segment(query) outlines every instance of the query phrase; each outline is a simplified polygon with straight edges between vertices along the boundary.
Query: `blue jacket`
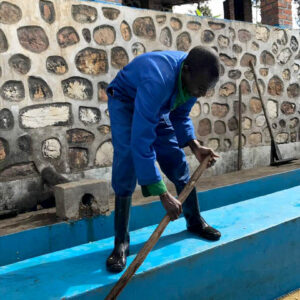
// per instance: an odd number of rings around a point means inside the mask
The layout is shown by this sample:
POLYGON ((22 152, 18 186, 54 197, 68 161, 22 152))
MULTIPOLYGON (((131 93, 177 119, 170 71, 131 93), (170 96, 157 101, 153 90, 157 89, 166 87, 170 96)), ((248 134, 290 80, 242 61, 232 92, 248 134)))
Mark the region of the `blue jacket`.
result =
POLYGON ((162 51, 158 52, 151 52, 140 55, 121 70, 110 84, 108 88, 112 87, 114 92, 113 97, 127 101, 134 101, 134 113, 133 117, 131 142, 132 154, 139 185, 148 185, 161 181, 161 176, 159 171, 155 165, 156 157, 153 144, 156 139, 156 127, 159 121, 162 117, 166 120, 170 120, 174 129, 178 141, 179 147, 185 147, 190 139, 196 139, 192 122, 189 116, 190 111, 196 100, 193 96, 183 104, 172 110, 176 98, 179 92, 178 83, 178 78, 182 63, 187 55, 185 52, 177 51, 162 51))

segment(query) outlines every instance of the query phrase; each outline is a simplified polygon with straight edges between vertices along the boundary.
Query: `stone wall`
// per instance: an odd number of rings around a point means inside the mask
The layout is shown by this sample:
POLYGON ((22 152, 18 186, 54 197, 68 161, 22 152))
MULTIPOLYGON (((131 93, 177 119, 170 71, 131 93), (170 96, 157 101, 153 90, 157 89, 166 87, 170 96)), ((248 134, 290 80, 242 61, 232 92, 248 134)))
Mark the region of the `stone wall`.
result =
POLYGON ((299 141, 299 90, 299 31, 287 30, 241 22, 212 19, 135 9, 102 3, 62 0, 51 1, 41 0, 26 1, 20 0, 9 0, 0 2, 0 179, 36 174, 38 169, 48 164, 54 165, 59 172, 69 173, 111 165, 113 151, 112 147, 107 106, 106 86, 121 68, 141 53, 165 49, 187 51, 198 44, 212 47, 218 54, 222 63, 221 78, 214 90, 209 91, 206 97, 199 99, 193 108, 191 114, 199 140, 216 151, 223 152, 234 150, 237 146, 237 112, 238 88, 241 84, 243 104, 243 147, 253 147, 269 145, 269 136, 254 81, 248 65, 250 59, 255 65, 277 142, 288 143, 299 141))

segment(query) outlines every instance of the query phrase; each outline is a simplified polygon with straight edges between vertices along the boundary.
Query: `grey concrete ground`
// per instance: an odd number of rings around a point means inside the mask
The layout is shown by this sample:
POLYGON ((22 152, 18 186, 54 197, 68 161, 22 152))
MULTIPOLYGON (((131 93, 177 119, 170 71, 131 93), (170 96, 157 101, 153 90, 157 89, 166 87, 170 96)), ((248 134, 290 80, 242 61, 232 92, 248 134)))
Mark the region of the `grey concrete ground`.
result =
MULTIPOLYGON (((284 172, 300 168, 300 160, 297 160, 289 164, 283 165, 279 167, 273 167, 267 166, 254 168, 246 170, 237 171, 216 176, 206 177, 200 178, 196 188, 199 190, 205 190, 227 185, 233 184, 261 177, 284 172)), ((56 216, 56 211, 55 207, 50 209, 45 209, 27 213, 21 214, 13 218, 0 221, 0 235, 4 235, 13 233, 32 228, 53 224, 60 222, 56 216)), ((133 201, 133 205, 139 205, 158 200, 158 197, 153 197, 143 198, 140 191, 138 189, 134 194, 133 201)), ((113 195, 110 198, 110 209, 113 210, 113 195)), ((171 192, 175 192, 171 185, 169 188, 171 192)))

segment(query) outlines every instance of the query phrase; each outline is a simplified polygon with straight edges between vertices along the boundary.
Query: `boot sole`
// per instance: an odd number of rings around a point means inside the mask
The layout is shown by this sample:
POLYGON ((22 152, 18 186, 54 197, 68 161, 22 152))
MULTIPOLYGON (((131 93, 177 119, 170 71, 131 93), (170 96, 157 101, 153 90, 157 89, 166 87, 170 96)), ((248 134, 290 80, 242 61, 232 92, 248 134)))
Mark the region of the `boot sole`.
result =
POLYGON ((123 271, 125 269, 126 265, 122 267, 121 266, 111 265, 112 266, 107 266, 107 271, 111 272, 112 273, 119 273, 123 271))
POLYGON ((221 234, 217 235, 208 235, 205 233, 197 231, 192 231, 194 230, 186 229, 190 232, 196 235, 200 236, 200 237, 210 241, 216 241, 220 239, 221 238, 221 234))

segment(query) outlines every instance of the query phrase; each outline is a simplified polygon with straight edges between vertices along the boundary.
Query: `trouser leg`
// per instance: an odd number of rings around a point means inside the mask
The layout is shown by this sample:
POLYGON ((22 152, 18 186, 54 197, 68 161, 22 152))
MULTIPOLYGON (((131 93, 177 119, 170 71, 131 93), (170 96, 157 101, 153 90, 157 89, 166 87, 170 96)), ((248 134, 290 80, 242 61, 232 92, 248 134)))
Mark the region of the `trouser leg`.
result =
POLYGON ((109 271, 114 272, 120 272, 126 267, 126 258, 129 253, 129 230, 130 210, 132 197, 131 197, 136 185, 136 177, 132 157, 130 144, 131 134, 131 127, 133 111, 133 104, 127 102, 123 102, 118 99, 110 98, 108 104, 111 122, 112 143, 114 148, 112 172, 112 186, 115 192, 115 214, 114 218, 115 240, 114 250, 108 258, 106 264, 109 271))
POLYGON ((134 104, 130 102, 124 102, 118 99, 109 97, 108 105, 110 117, 111 130, 113 149, 114 147, 112 170, 112 186, 117 196, 131 196, 135 189, 136 185, 136 178, 132 155, 130 142, 131 140, 131 130, 134 104))
MULTIPOLYGON (((183 213, 186 220, 187 226, 188 227, 189 227, 200 224, 201 222, 200 208, 198 199, 197 194, 196 188, 193 188, 189 195, 185 201, 182 206, 183 213)), ((180 194, 184 187, 185 186, 181 184, 176 184, 178 185, 175 185, 178 196, 180 194)))
MULTIPOLYGON (((190 178, 188 165, 184 151, 180 147, 179 149, 178 143, 173 127, 162 119, 159 124, 156 131, 157 133, 157 138, 154 145, 157 156, 157 160, 159 163, 161 169, 171 182, 173 182, 176 188, 178 196, 183 189, 190 178)), ((187 198, 182 207, 183 209, 183 213, 185 217, 187 222, 187 226, 191 226, 200 223, 200 213, 198 200, 197 195, 195 187, 187 198)))
POLYGON ((130 243, 129 230, 130 209, 131 203, 131 196, 125 197, 115 196, 115 212, 114 225, 115 233, 114 248, 112 252, 108 258, 106 264, 108 271, 116 273, 121 272, 126 266, 127 257, 129 254, 129 241, 130 243))
MULTIPOLYGON (((157 129, 157 133, 158 137, 155 143, 155 148, 157 155, 157 159, 160 165, 161 169, 166 175, 170 181, 172 181, 175 185, 178 196, 190 179, 189 170, 184 151, 180 149, 172 126, 165 123, 161 122, 157 129)), ((182 206, 183 210, 183 213, 187 223, 187 227, 189 231, 209 240, 215 240, 219 239, 221 235, 219 231, 208 225, 200 214, 200 209, 197 195, 196 188, 193 189, 182 206)))

